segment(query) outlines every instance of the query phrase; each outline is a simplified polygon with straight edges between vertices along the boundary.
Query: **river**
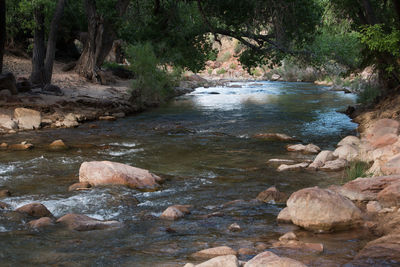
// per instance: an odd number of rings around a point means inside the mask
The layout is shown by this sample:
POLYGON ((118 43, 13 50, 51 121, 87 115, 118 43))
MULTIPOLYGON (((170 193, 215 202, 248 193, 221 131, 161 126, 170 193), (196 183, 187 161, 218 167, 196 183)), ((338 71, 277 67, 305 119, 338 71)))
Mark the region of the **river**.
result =
MULTIPOLYGON (((0 265, 9 266, 51 265, 56 266, 183 266, 187 261, 197 262, 189 256, 198 250, 219 245, 227 245, 237 249, 241 247, 253 247, 260 242, 267 242, 295 228, 289 225, 278 225, 275 220, 283 205, 259 203, 252 200, 260 192, 273 185, 281 191, 290 193, 301 188, 318 185, 340 184, 344 178, 344 173, 307 172, 276 172, 276 166, 267 165, 268 158, 309 159, 313 157, 285 151, 286 142, 273 142, 252 138, 256 133, 284 133, 295 137, 305 143, 313 143, 324 149, 332 149, 342 137, 355 133, 356 125, 346 116, 339 112, 355 101, 354 95, 330 91, 325 88, 306 83, 258 82, 254 83, 232 83, 230 87, 200 88, 190 94, 175 99, 166 105, 140 114, 111 122, 103 121, 84 124, 74 129, 47 129, 1 137, 0 142, 14 143, 26 141, 36 145, 32 151, 0 151, 0 188, 8 188, 14 195, 1 200, 15 208, 34 201, 42 203, 57 217, 70 213, 81 213, 98 219, 115 220, 125 223, 121 229, 83 232, 72 232, 60 227, 52 227, 38 231, 28 229, 21 220, 8 211, 0 211, 0 265), (85 191, 68 192, 68 186, 78 181, 78 171, 82 161, 109 160, 147 169, 166 179, 160 191, 142 192, 122 187, 101 187, 85 191), (158 218, 162 211, 172 204, 193 204, 192 213, 177 221, 163 221, 158 218), (60 151, 49 150, 46 145, 57 139, 62 139, 71 149, 60 151), (228 231, 229 224, 237 222, 243 230, 235 233, 228 231), (218 211, 218 216, 205 216, 218 211), (245 200, 226 204, 237 199, 245 200), (141 202, 136 206, 134 198, 141 202)), ((298 232, 304 240, 323 243, 326 249, 321 255, 285 250, 272 250, 279 254, 288 256, 314 266, 339 266, 351 260, 365 242, 361 233, 354 232, 331 235, 316 235, 305 232, 298 232)), ((252 256, 241 256, 245 260, 252 256)))

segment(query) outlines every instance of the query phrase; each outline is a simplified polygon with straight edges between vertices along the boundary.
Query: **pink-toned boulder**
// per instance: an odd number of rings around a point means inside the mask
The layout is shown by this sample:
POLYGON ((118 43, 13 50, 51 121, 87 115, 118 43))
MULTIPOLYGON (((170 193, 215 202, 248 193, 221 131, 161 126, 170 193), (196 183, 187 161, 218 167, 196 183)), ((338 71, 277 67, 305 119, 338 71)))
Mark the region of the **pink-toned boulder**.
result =
POLYGON ((383 162, 380 166, 381 171, 385 174, 387 175, 396 174, 400 174, 400 153, 397 154, 391 157, 385 162, 383 162))
POLYGON ((324 165, 327 161, 331 161, 334 159, 333 152, 328 150, 323 150, 325 151, 321 151, 314 160, 308 167, 308 169, 312 170, 316 170, 324 165))
POLYGON ((400 183, 400 175, 394 175, 392 176, 386 176, 367 178, 358 178, 352 181, 351 181, 340 187, 334 188, 337 192, 353 201, 367 201, 376 200, 378 193, 390 185, 396 183, 400 183))
POLYGON ((317 187, 303 189, 296 192, 291 195, 287 202, 289 212, 292 222, 297 225, 306 229, 319 232, 327 232, 339 230, 346 230, 358 226, 361 222, 361 211, 348 199, 335 192, 317 187))
POLYGON ((400 182, 399 182, 391 184, 378 193, 377 198, 379 202, 384 208, 387 207, 400 206, 400 182))
POLYGON ((347 165, 347 161, 344 159, 338 159, 334 160, 325 162, 325 163, 323 166, 319 167, 319 171, 320 170, 328 172, 331 172, 340 171, 344 169, 347 165))
POLYGON ((389 133, 382 136, 377 137, 373 139, 370 141, 373 148, 378 148, 393 144, 397 142, 398 140, 398 135, 393 133, 389 133))
POLYGON ((29 203, 31 204, 27 204, 16 209, 17 212, 22 213, 35 217, 51 217, 53 216, 51 213, 43 204, 39 203, 29 203))
POLYGON ((305 267, 307 266, 298 261, 288 258, 284 257, 280 257, 273 253, 269 251, 266 251, 261 253, 257 255, 245 264, 244 267, 265 267, 269 266, 274 267, 305 267))
POLYGON ((260 192, 256 198, 258 200, 267 203, 271 202, 276 203, 285 203, 288 197, 285 193, 278 191, 276 187, 274 186, 273 186, 269 188, 261 192, 260 192))
POLYGON ((66 226, 67 228, 71 230, 82 231, 99 230, 111 228, 117 228, 122 226, 122 223, 121 223, 117 221, 103 221, 92 218, 85 215, 77 214, 67 214, 57 220, 57 223, 59 223, 66 226))
POLYGON ((223 256, 219 256, 211 259, 205 262, 204 262, 194 266, 196 267, 240 267, 239 262, 236 256, 234 255, 227 255, 223 256))
POLYGON ((381 119, 377 121, 376 121, 373 126, 369 128, 366 132, 366 137, 369 142, 372 143, 379 138, 388 134, 393 134, 398 135, 399 133, 399 128, 400 124, 398 121, 390 119, 381 119))
POLYGON ((83 162, 79 171, 79 182, 89 182, 92 186, 107 185, 125 185, 131 188, 153 190, 158 188, 161 178, 156 175, 151 173, 147 170, 142 169, 119 163, 107 161, 94 161, 90 162, 83 162))
POLYGON ((51 218, 47 217, 42 217, 42 218, 35 220, 29 222, 28 225, 29 227, 37 229, 37 228, 41 228, 49 226, 54 225, 53 220, 51 218))
POLYGON ((193 257, 200 258, 211 258, 219 256, 230 255, 237 255, 237 252, 233 249, 227 246, 219 246, 221 247, 216 247, 202 250, 192 254, 193 257))
POLYGON ((338 146, 349 145, 355 146, 356 147, 360 145, 361 144, 361 140, 358 137, 354 136, 348 136, 344 138, 338 143, 338 146))
POLYGON ((339 146, 333 153, 334 156, 339 158, 340 159, 344 159, 348 161, 350 161, 354 160, 359 156, 359 152, 357 148, 351 145, 342 145, 344 146, 339 146))

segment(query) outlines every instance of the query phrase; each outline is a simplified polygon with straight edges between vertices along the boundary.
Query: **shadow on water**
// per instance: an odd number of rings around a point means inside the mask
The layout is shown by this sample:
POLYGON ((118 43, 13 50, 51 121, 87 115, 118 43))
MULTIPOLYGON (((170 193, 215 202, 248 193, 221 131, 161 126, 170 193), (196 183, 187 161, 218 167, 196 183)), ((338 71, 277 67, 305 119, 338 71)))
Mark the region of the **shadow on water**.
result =
MULTIPOLYGON (((200 88, 188 95, 176 99, 163 107, 112 122, 94 122, 95 129, 86 124, 74 129, 61 129, 19 133, 15 135, 2 137, 2 142, 14 143, 25 140, 37 146, 32 151, 16 152, 0 151, 0 186, 12 190, 13 196, 1 200, 15 208, 34 201, 44 203, 56 217, 72 212, 85 214, 100 219, 112 219, 124 222, 124 227, 115 230, 84 232, 72 232, 56 227, 41 231, 31 231, 24 226, 25 221, 10 221, 8 212, 0 212, 0 237, 2 241, 1 262, 6 265, 27 265, 54 264, 70 266, 115 266, 177 266, 191 260, 190 254, 204 248, 220 245, 228 245, 234 248, 252 247, 259 242, 267 242, 292 229, 290 225, 278 225, 275 220, 283 205, 263 204, 252 201, 259 192, 273 185, 289 193, 304 187, 340 183, 342 173, 300 172, 280 173, 266 163, 269 158, 286 158, 303 159, 311 157, 286 152, 284 142, 270 142, 252 138, 257 133, 276 132, 289 134, 307 143, 312 142, 326 149, 333 148, 341 137, 354 132, 355 126, 345 115, 335 112, 353 103, 355 97, 304 83, 281 83, 261 82, 256 87, 242 82, 242 88, 200 88), (91 160, 111 160, 147 169, 167 179, 161 190, 154 192, 141 192, 120 187, 102 187, 87 191, 67 192, 68 186, 77 181, 80 163, 91 160), (156 218, 171 204, 194 204, 193 213, 178 221, 163 221, 156 218), (71 148, 65 151, 51 151, 45 145, 56 139, 63 139, 71 148), (236 221, 244 229, 239 232, 228 232, 228 226, 236 221), (222 204, 238 199, 245 200, 228 206, 222 204), (140 205, 134 205, 133 196, 140 201, 140 205), (208 217, 212 213, 220 215, 208 217)), ((304 232, 303 239, 325 243, 326 251, 320 255, 280 250, 278 254, 291 256, 314 266, 328 265, 338 266, 349 261, 364 242, 363 233, 347 233, 328 238, 304 232)))

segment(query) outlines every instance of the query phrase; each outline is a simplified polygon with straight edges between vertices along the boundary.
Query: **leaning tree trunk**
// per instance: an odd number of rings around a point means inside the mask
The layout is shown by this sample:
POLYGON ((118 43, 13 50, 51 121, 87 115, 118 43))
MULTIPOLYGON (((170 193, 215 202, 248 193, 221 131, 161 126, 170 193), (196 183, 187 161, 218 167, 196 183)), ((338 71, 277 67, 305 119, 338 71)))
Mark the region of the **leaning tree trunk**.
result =
MULTIPOLYGON (((87 40, 80 58, 77 64, 76 70, 78 74, 92 81, 100 81, 100 68, 112 48, 114 41, 117 37, 113 23, 109 21, 97 12, 96 7, 96 0, 85 0, 85 5, 88 23, 88 29, 87 40)), ((115 7, 119 16, 123 16, 125 13, 130 0, 118 0, 115 7)))
POLYGON ((42 86, 44 83, 44 71, 45 49, 45 38, 44 19, 44 15, 42 10, 44 10, 43 6, 40 6, 34 9, 34 19, 36 25, 34 31, 34 44, 33 49, 32 66, 31 81, 33 85, 38 86, 42 86))
POLYGON ((2 73, 3 67, 3 62, 4 50, 6 38, 6 17, 5 19, 6 13, 6 9, 5 0, 0 0, 0 74, 2 73))
POLYGON ((51 23, 49 35, 48 39, 47 44, 46 56, 44 64, 44 82, 45 84, 49 84, 51 83, 53 68, 54 61, 56 49, 56 40, 58 29, 59 24, 63 14, 65 5, 66 4, 66 0, 59 0, 51 23))

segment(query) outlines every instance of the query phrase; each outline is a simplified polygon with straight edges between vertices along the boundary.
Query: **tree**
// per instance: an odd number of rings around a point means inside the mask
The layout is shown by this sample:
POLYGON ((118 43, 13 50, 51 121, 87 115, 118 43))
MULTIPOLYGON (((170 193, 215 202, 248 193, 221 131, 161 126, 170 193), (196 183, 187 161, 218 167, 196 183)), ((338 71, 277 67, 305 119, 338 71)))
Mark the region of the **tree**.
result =
POLYGON ((84 48, 80 58, 77 64, 76 71, 82 76, 93 81, 100 81, 100 76, 101 66, 112 47, 113 43, 117 36, 117 28, 118 18, 121 18, 127 10, 130 0, 105 1, 109 5, 102 6, 102 8, 98 8, 98 4, 96 0, 85 0, 85 7, 88 25, 88 30, 87 39, 84 45, 84 48))
POLYGON ((3 67, 3 58, 5 45, 6 37, 6 4, 5 0, 0 0, 0 74, 2 73, 3 67))
POLYGON ((47 50, 45 44, 45 22, 44 3, 40 3, 34 7, 33 11, 35 24, 34 31, 34 44, 32 62, 31 82, 35 85, 43 86, 51 83, 53 68, 56 46, 56 41, 59 24, 64 11, 66 0, 58 0, 57 4, 50 26, 47 43, 47 50))

